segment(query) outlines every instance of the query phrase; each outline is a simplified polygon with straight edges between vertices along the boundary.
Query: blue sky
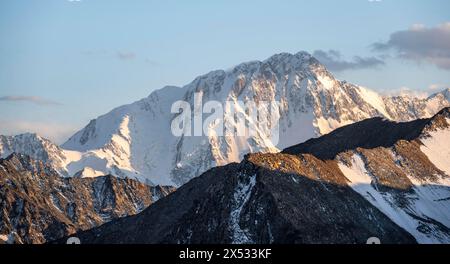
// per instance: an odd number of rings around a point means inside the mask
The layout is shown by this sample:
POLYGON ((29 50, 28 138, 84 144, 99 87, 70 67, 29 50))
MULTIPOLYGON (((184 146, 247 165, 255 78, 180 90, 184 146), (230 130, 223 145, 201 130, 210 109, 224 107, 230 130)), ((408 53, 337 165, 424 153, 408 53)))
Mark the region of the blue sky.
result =
MULTIPOLYGON (((72 133, 86 125, 89 120, 107 112, 117 106, 135 101, 166 85, 185 85, 199 75, 215 69, 229 68, 244 61, 265 59, 275 53, 305 50, 309 52, 335 50, 342 56, 333 58, 341 65, 364 65, 353 57, 359 56, 367 67, 360 69, 355 67, 331 69, 338 78, 374 89, 390 92, 405 88, 429 92, 431 86, 436 89, 450 86, 450 69, 433 55, 424 47, 405 51, 410 30, 419 24, 431 34, 442 35, 444 24, 450 22, 450 0, 385 0, 376 2, 367 0, 269 1, 199 1, 83 0, 79 1, 57 0, 3 0, 0 4, 0 134, 14 134, 28 131, 37 132, 60 143, 72 133), (404 32, 407 40, 391 38, 396 32, 404 32), (383 43, 384 50, 374 50, 374 43, 383 43), (371 64, 369 59, 381 60, 382 64, 371 64)), ((448 46, 443 39, 439 52, 432 54, 440 54, 448 46)))

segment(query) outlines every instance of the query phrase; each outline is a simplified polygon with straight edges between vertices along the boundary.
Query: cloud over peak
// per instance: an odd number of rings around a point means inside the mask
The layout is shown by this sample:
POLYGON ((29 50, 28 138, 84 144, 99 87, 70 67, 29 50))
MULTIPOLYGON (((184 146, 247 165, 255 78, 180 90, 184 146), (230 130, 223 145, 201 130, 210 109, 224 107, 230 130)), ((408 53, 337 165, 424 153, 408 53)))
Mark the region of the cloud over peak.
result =
POLYGON ((337 71, 352 70, 361 69, 372 68, 384 65, 385 63, 384 61, 376 57, 366 57, 354 56, 352 60, 347 60, 343 59, 340 52, 335 50, 324 51, 322 50, 317 50, 313 52, 313 56, 326 66, 329 70, 333 71, 337 71))
POLYGON ((430 28, 422 24, 414 24, 407 30, 398 31, 391 34, 389 40, 386 42, 377 42, 372 45, 374 51, 383 52, 394 51, 398 57, 419 62, 427 62, 433 64, 442 69, 450 70, 450 22, 446 22, 446 23, 430 28))

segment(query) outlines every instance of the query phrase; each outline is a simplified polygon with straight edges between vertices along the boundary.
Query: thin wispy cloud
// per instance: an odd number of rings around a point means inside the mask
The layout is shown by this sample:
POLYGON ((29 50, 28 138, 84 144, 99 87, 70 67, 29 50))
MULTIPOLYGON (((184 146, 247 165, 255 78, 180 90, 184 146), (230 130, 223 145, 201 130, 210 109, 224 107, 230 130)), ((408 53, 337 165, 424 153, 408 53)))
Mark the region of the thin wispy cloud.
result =
POLYGON ((123 52, 119 51, 118 53, 117 51, 117 56, 119 59, 124 61, 133 60, 136 58, 136 54, 133 52, 123 52))
POLYGON ((111 59, 111 58, 119 60, 125 62, 134 61, 144 63, 153 66, 158 66, 161 64, 160 63, 146 56, 137 54, 136 52, 132 51, 117 51, 97 50, 87 50, 82 52, 83 55, 89 57, 97 59, 111 59))
POLYGON ((145 58, 144 62, 150 65, 154 66, 158 66, 161 65, 157 62, 148 58, 145 58))
POLYGON ((36 96, 2 96, 1 98, 0 96, 0 101, 7 102, 20 102, 31 103, 39 105, 44 105, 48 106, 55 105, 61 105, 61 103, 51 100, 36 96))
POLYGON ((442 69, 450 70, 450 22, 448 22, 437 26, 429 28, 422 24, 415 24, 409 29, 395 32, 391 34, 389 40, 386 42, 377 42, 372 45, 374 51, 381 52, 388 52, 393 51, 397 57, 418 62, 425 62, 433 64, 442 69))
POLYGON ((329 70, 334 71, 356 70, 361 69, 373 68, 381 66, 386 63, 381 59, 376 57, 366 57, 354 56, 352 60, 347 60, 343 59, 341 54, 339 51, 333 50, 325 51, 321 50, 317 50, 313 52, 313 56, 326 66, 329 70))

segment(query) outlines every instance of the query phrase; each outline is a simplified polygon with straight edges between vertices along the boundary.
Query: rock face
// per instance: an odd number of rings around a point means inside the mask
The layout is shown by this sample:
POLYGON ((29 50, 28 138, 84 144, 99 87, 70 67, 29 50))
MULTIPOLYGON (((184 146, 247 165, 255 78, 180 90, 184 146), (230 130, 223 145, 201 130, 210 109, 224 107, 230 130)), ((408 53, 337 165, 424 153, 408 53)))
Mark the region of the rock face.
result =
POLYGON ((407 230, 421 243, 450 243, 450 109, 446 108, 430 119, 417 120, 407 123, 395 123, 377 118, 364 121, 338 129, 329 134, 286 149, 284 153, 296 154, 301 153, 309 153, 325 160, 333 160, 338 163, 340 171, 344 174, 349 181, 349 185, 389 217, 397 224, 407 230))
POLYGON ((39 160, 50 164, 62 175, 68 176, 67 172, 63 169, 67 163, 67 154, 58 146, 51 142, 51 141, 41 137, 39 135, 32 133, 27 133, 14 136, 6 136, 0 135, 0 158, 5 158, 14 153, 18 153, 26 155, 36 160, 39 160))
POLYGON ((250 154, 241 164, 232 164, 212 169, 184 185, 168 197, 162 199, 138 215, 117 220, 91 230, 77 234, 82 243, 195 243, 359 243, 365 243, 369 237, 378 236, 384 243, 415 243, 414 238, 393 222, 347 185, 344 175, 335 172, 339 170, 336 163, 326 163, 310 155, 300 157, 283 154, 250 154))
POLYGON ((113 219, 138 213, 160 198, 175 190, 171 187, 161 186, 151 187, 137 181, 129 179, 120 179, 111 175, 92 178, 62 178, 49 164, 34 160, 28 156, 14 153, 4 159, 0 159, 0 243, 45 243, 79 231, 89 229, 100 225, 113 219))
MULTIPOLYGON (((428 98, 417 98, 409 96, 383 96, 362 87, 338 80, 315 58, 303 51, 296 54, 283 53, 272 56, 266 60, 243 63, 227 71, 219 70, 200 76, 184 87, 166 87, 153 93, 148 97, 128 105, 121 106, 93 120, 84 128, 75 134, 57 151, 48 151, 51 159, 56 160, 55 167, 63 176, 110 174, 122 177, 134 178, 153 185, 180 185, 214 166, 227 164, 231 162, 240 162, 245 154, 259 152, 277 152, 285 148, 317 136, 323 135, 339 127, 369 118, 376 117, 399 121, 406 121, 430 117, 449 104, 448 90, 433 95, 428 98), (179 115, 171 112, 171 105, 178 100, 185 100, 194 110, 194 97, 197 92, 204 104, 213 100, 223 104, 228 101, 256 102, 275 101, 280 102, 279 120, 280 142, 272 141, 272 134, 260 130, 258 134, 241 137, 221 137, 214 134, 186 137, 174 137, 171 132, 171 122, 179 115)), ((0 156, 4 157, 12 152, 22 153, 20 140, 17 144, 5 144, 6 153, 0 145, 0 156)), ((244 116, 247 123, 255 123, 259 121, 237 108, 238 115, 244 116)), ((225 110, 224 120, 233 119, 231 111, 225 110)), ((231 131, 239 127, 232 124, 227 130, 231 131)), ((205 113, 203 120, 210 115, 205 113)), ((16 142, 10 138, 8 142, 16 142)))
POLYGON ((369 237, 378 237, 384 243, 448 243, 450 238, 450 166, 450 108, 446 108, 430 119, 417 120, 406 123, 397 123, 377 118, 364 121, 341 128, 327 135, 287 149, 283 153, 269 154, 248 154, 240 164, 233 163, 222 167, 214 168, 185 184, 174 193, 162 199, 141 213, 134 216, 116 220, 99 227, 77 234, 83 243, 365 243, 369 237))

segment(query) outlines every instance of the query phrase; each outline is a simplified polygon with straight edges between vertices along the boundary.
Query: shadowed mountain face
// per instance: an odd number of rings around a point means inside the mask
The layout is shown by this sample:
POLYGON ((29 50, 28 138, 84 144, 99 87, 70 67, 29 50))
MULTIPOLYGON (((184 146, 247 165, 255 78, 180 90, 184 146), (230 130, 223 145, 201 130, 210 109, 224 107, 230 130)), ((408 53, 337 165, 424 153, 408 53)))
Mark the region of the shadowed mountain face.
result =
POLYGON ((439 122, 441 127, 444 126, 444 118, 449 117, 449 108, 445 108, 432 118, 426 119, 420 119, 409 122, 398 123, 377 117, 366 120, 339 128, 328 134, 318 138, 313 138, 303 143, 284 149, 283 153, 291 154, 308 153, 322 159, 334 159, 337 154, 350 150, 358 148, 372 149, 379 147, 388 147, 392 146, 397 142, 401 140, 411 141, 420 137, 426 127, 437 126, 439 122))
POLYGON ((350 186, 399 225, 412 234, 421 243, 450 243, 450 108, 445 108, 433 117, 429 119, 418 120, 406 123, 396 123, 377 118, 364 121, 338 129, 329 134, 286 149, 282 152, 297 155, 308 153, 325 160, 335 161, 341 171, 349 181, 350 186))
POLYGON ((330 134, 287 149, 289 153, 247 155, 241 163, 214 168, 187 183, 172 194, 162 199, 139 214, 114 221, 94 229, 76 234, 83 243, 365 243, 369 237, 378 237, 384 243, 446 243, 450 241, 450 186, 448 161, 450 157, 450 117, 448 107, 432 118, 403 123, 390 122, 379 119, 371 119, 342 128, 330 134))
POLYGON ((251 154, 241 163, 215 168, 192 180, 167 197, 162 199, 138 215, 120 219, 91 230, 77 234, 83 243, 259 243, 365 243, 369 237, 377 236, 387 243, 415 243, 414 238, 384 215, 363 198, 346 185, 346 178, 338 172, 337 163, 321 161, 309 154, 303 157, 281 154, 251 154), (305 167, 304 160, 315 167, 305 167), (320 175, 321 181, 316 177, 320 175))
POLYGON ((5 159, 0 159, 0 243, 43 243, 50 240, 54 240, 81 230, 85 230, 102 224, 116 218, 138 213, 158 199, 173 191, 172 187, 151 187, 134 180, 117 178, 110 175, 93 178, 62 178, 51 166, 40 161, 36 161, 27 156, 14 153, 5 159))
POLYGON ((334 159, 336 155, 347 150, 355 149, 359 147, 369 149, 380 147, 387 147, 391 146, 400 140, 412 140, 419 137, 424 127, 430 121, 427 119, 421 119, 405 123, 396 123, 382 118, 376 117, 337 129, 329 134, 323 136, 319 138, 310 139, 304 143, 287 148, 282 152, 287 154, 310 153, 322 159, 334 159))

